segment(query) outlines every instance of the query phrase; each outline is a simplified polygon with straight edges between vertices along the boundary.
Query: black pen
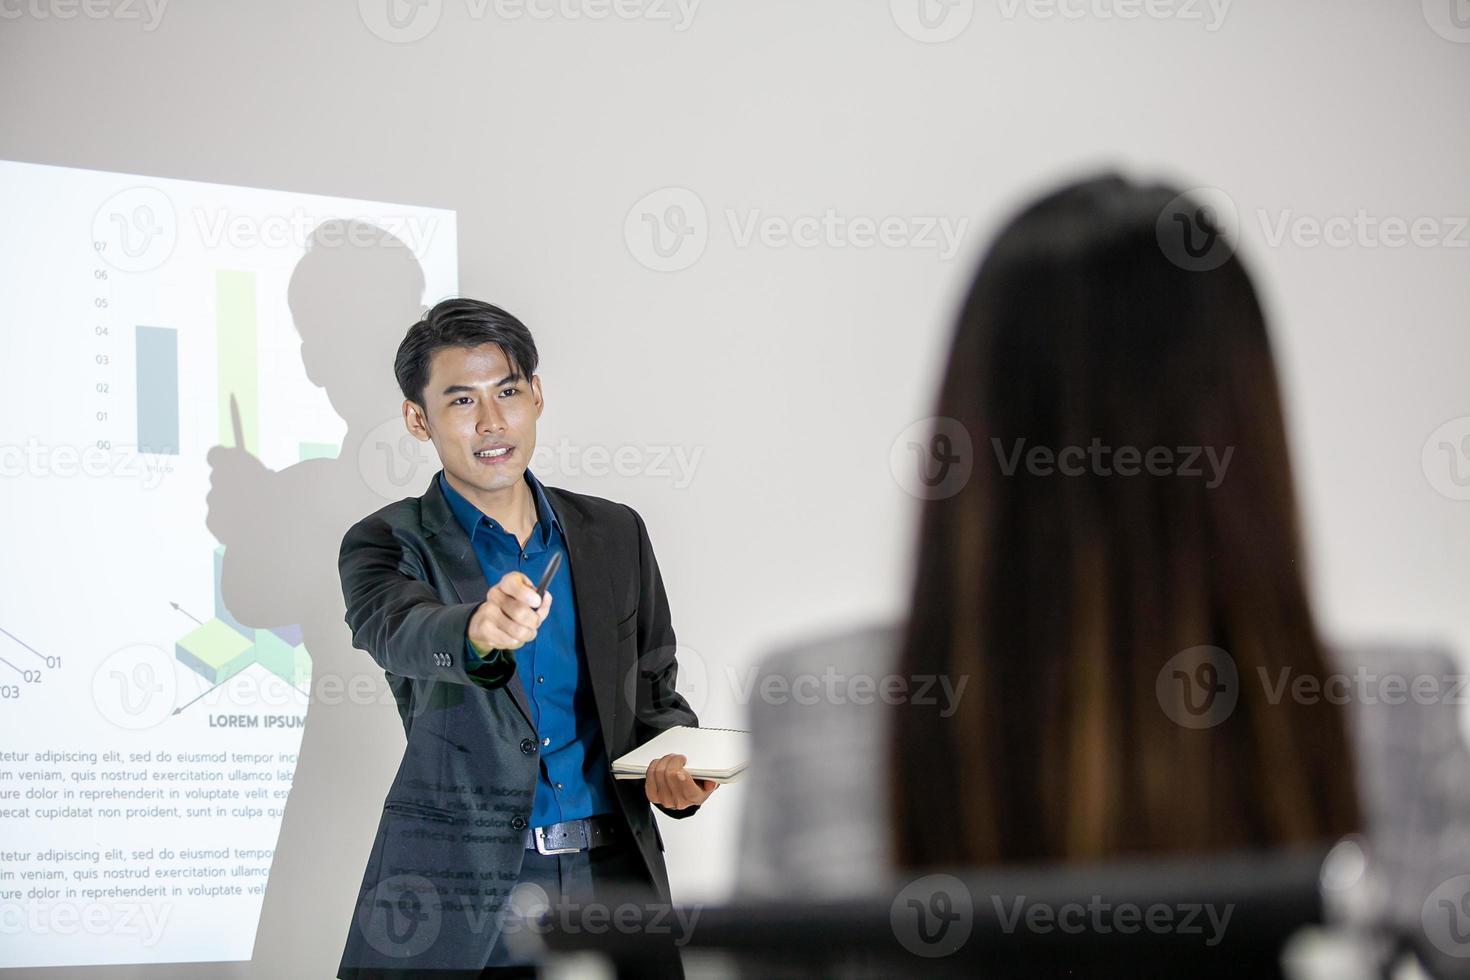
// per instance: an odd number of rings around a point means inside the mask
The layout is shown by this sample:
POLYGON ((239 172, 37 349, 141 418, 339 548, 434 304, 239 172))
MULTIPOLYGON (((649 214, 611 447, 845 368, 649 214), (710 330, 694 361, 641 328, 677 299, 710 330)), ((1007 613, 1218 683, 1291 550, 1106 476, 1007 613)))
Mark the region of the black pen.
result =
MULTIPOLYGON (((476 676, 494 685, 506 683, 515 670, 515 661, 510 651, 497 648, 482 657, 483 663, 472 671, 476 676)), ((536 586, 538 596, 544 599, 547 590, 562 562, 563 554, 559 551, 552 555, 536 586)))
POLYGON ((539 597, 543 598, 550 584, 562 562, 562 552, 559 551, 553 554, 536 587, 539 597))

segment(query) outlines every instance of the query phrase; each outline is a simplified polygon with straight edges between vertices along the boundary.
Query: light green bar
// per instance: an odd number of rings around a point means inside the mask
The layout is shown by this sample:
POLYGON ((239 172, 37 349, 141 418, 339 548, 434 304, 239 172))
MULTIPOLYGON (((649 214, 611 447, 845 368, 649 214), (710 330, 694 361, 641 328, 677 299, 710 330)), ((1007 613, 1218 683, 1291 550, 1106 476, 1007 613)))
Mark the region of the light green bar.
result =
POLYGON ((237 446, 230 410, 230 395, 234 395, 237 401, 244 440, 243 448, 258 453, 258 368, 256 278, 253 272, 222 270, 216 273, 218 376, 219 444, 227 446, 237 446))
POLYGON ((253 644, 219 619, 212 619, 176 641, 176 656, 183 663, 212 683, 219 684, 255 661, 252 652, 253 644))

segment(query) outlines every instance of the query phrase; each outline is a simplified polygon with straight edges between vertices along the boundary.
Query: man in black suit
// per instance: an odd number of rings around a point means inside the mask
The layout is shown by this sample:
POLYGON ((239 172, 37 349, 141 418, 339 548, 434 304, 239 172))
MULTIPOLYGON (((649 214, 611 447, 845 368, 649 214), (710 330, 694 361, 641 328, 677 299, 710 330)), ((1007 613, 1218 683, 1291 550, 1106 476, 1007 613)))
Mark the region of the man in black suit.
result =
POLYGON ((594 903, 601 885, 644 885, 655 901, 670 901, 663 846, 649 803, 678 819, 692 814, 716 786, 688 776, 682 756, 664 756, 641 781, 613 781, 608 762, 671 726, 698 723, 676 686, 676 645, 663 585, 643 520, 627 505, 542 485, 528 470, 543 404, 534 339, 517 318, 487 303, 457 298, 439 303, 409 329, 395 360, 406 428, 419 440, 432 442, 444 466, 421 497, 399 500, 356 523, 342 540, 339 567, 353 643, 381 665, 397 701, 408 743, 385 803, 338 976, 343 977, 454 971, 469 974, 523 962, 505 914, 512 888, 529 889, 537 901, 594 903), (533 586, 559 551, 566 555, 543 600, 533 586))

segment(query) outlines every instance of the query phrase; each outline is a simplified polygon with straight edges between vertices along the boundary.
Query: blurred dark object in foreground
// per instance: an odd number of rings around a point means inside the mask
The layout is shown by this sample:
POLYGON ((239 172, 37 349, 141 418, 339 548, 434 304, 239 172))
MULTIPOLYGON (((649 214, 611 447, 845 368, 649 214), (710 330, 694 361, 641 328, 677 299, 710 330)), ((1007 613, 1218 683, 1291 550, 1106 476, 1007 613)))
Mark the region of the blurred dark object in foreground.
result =
POLYGON ((1235 857, 923 875, 876 893, 831 902, 781 901, 655 909, 638 896, 601 906, 594 920, 566 914, 540 923, 548 955, 593 952, 614 962, 620 975, 637 975, 649 931, 671 930, 694 977, 698 954, 721 952, 742 975, 754 977, 856 976, 917 977, 1282 977, 1282 950, 1294 932, 1323 923, 1322 872, 1326 850, 1298 850, 1235 857), (636 924, 629 909, 643 910, 636 924))

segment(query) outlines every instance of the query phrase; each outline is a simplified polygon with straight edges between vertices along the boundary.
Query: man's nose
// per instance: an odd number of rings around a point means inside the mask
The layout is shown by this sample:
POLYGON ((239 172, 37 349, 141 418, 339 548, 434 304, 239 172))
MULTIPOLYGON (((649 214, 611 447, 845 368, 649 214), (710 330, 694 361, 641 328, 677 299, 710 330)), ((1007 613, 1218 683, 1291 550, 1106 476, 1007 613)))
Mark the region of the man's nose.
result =
POLYGON ((477 430, 486 433, 493 433, 502 431, 506 428, 504 418, 498 407, 493 400, 482 400, 477 425, 477 430))

